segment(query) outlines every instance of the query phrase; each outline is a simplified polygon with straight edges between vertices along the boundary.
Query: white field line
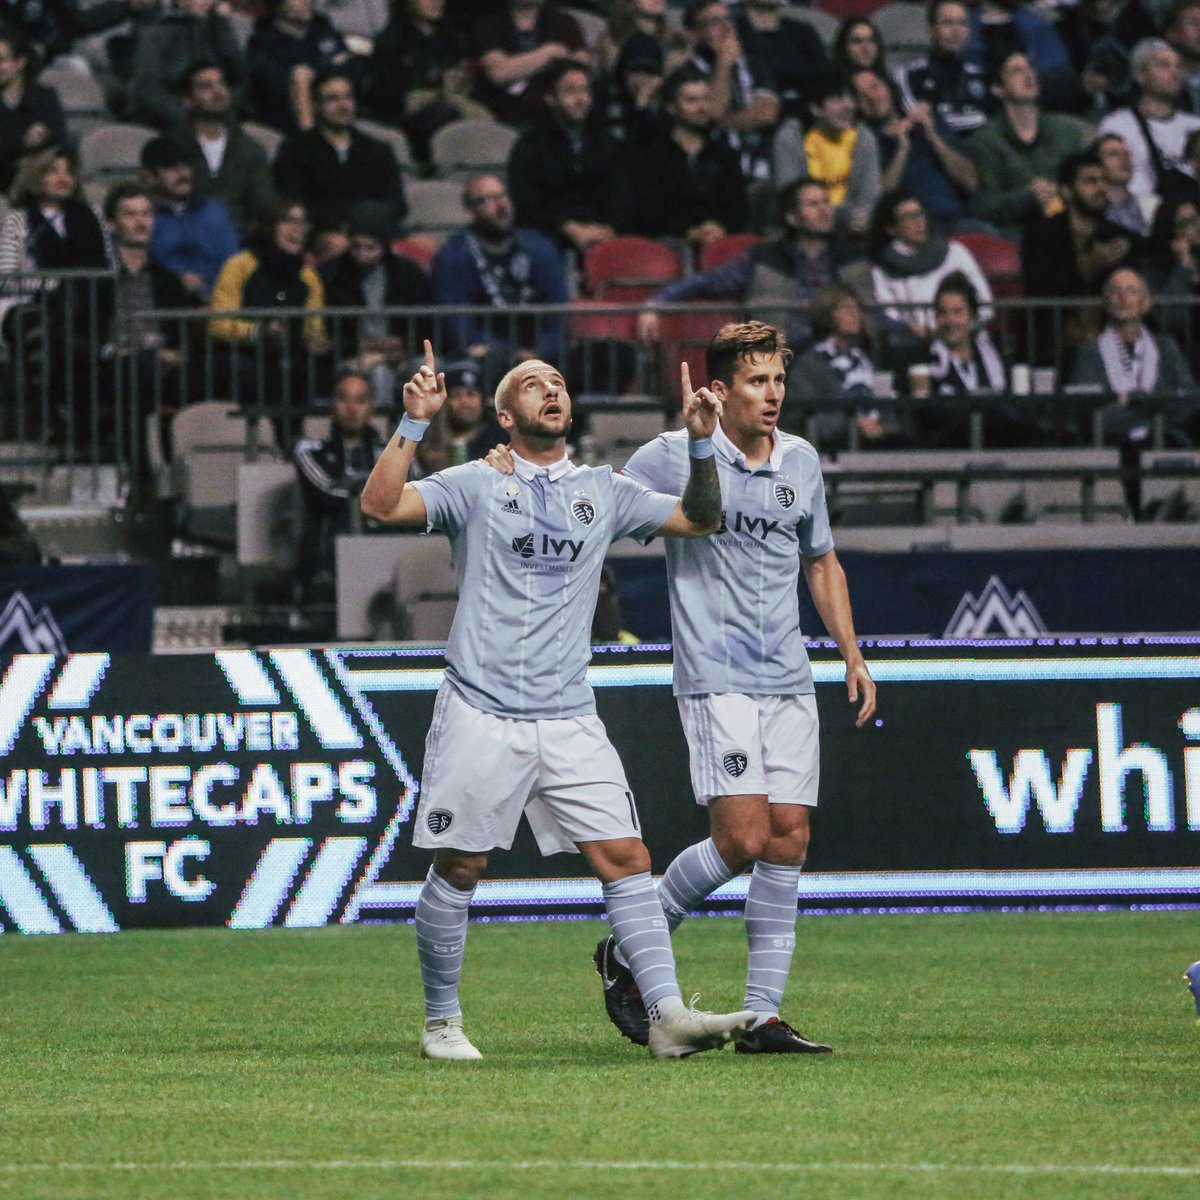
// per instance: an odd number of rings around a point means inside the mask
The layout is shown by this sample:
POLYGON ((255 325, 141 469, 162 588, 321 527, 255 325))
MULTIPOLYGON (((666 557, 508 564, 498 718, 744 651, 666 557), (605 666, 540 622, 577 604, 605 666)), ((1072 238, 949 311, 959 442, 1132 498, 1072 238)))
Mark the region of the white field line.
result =
POLYGON ((1200 1177, 1200 1166, 1097 1164, 1064 1164, 896 1162, 747 1162, 723 1161, 543 1159, 519 1161, 406 1159, 328 1159, 324 1160, 282 1159, 232 1161, 58 1162, 0 1163, 0 1174, 13 1175, 29 1173, 126 1171, 132 1173, 238 1171, 483 1171, 497 1169, 515 1171, 724 1172, 796 1174, 827 1172, 1012 1175, 1017 1176, 1119 1176, 1200 1177))

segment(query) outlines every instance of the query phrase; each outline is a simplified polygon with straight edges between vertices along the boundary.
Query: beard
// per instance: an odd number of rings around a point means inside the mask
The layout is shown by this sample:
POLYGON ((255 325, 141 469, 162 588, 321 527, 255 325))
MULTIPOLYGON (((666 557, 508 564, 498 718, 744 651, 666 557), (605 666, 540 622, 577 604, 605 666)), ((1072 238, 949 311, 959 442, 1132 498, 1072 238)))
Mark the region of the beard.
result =
POLYGON ((548 421, 543 421, 540 417, 531 419, 525 418, 513 412, 514 426, 514 431, 526 439, 537 438, 555 440, 565 437, 571 428, 571 421, 569 417, 560 429, 556 424, 561 418, 552 418, 548 421))

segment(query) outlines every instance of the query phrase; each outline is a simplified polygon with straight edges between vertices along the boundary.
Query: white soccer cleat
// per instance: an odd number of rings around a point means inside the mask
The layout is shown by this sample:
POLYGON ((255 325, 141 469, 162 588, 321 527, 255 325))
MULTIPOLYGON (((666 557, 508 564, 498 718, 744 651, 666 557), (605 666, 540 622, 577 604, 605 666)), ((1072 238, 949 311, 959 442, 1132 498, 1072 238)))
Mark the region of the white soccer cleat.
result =
POLYGON ((757 1014, 747 1010, 726 1014, 716 1014, 696 1009, 697 995, 692 997, 691 1008, 682 1008, 649 1026, 649 1052, 653 1057, 661 1059, 685 1057, 698 1052, 720 1048, 737 1034, 750 1030, 757 1019, 757 1014))
POLYGON ((427 1019, 420 1040, 420 1053, 427 1058, 441 1060, 481 1060, 483 1056, 464 1034, 461 1014, 452 1017, 427 1019))

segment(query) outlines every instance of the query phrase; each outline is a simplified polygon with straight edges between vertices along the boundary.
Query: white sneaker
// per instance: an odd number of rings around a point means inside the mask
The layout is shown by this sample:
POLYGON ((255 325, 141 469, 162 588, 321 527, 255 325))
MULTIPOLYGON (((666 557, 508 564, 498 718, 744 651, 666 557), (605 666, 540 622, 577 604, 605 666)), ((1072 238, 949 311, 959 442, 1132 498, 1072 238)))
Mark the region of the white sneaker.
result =
POLYGON ((425 1058, 442 1060, 480 1060, 483 1056, 464 1034, 461 1014, 452 1017, 427 1019, 420 1040, 420 1051, 425 1058))
POLYGON ((698 994, 693 996, 689 1008, 679 1010, 650 1025, 649 1034, 649 1051, 652 1056, 658 1059, 683 1057, 702 1051, 720 1048, 737 1034, 752 1029, 758 1014, 747 1010, 726 1014, 716 1014, 695 1009, 698 994))

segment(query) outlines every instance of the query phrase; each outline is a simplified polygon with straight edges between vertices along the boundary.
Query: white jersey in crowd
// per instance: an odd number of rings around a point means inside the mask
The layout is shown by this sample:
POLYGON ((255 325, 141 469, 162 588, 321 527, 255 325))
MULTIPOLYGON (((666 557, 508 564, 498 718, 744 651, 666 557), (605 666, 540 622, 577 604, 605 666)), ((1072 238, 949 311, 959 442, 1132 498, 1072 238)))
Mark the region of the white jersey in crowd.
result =
POLYGON ((460 593, 447 649, 447 679, 473 707, 495 715, 532 720, 578 716, 596 712, 594 697, 585 677, 590 658, 590 632, 605 553, 612 542, 627 536, 645 540, 664 524, 677 504, 677 495, 660 495, 603 467, 576 466, 565 457, 549 467, 537 467, 515 455, 516 474, 503 475, 479 461, 445 470, 413 483, 425 503, 429 528, 449 535, 460 593))
MULTIPOLYGON (((1122 137, 1129 149, 1133 171, 1128 190, 1137 197, 1152 195, 1156 190, 1157 184, 1154 160, 1141 123, 1130 108, 1122 108, 1109 113, 1100 120, 1097 132, 1101 135, 1112 133, 1122 137)), ((1186 141, 1190 134, 1200 128, 1200 117, 1187 113, 1177 112, 1167 119, 1147 118, 1146 125, 1167 167, 1181 168, 1184 162, 1186 141)))
MULTIPOLYGON (((799 623, 798 589, 801 557, 817 557, 834 549, 817 450, 803 438, 776 431, 770 459, 755 470, 748 469, 744 456, 718 426, 713 436, 724 509, 721 529, 710 537, 666 542, 674 650, 674 691, 677 696, 719 693, 794 694, 814 692, 812 674, 799 623)), ((624 468, 624 474, 656 490, 681 489, 688 472, 687 433, 665 433, 637 451, 624 468)))

